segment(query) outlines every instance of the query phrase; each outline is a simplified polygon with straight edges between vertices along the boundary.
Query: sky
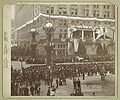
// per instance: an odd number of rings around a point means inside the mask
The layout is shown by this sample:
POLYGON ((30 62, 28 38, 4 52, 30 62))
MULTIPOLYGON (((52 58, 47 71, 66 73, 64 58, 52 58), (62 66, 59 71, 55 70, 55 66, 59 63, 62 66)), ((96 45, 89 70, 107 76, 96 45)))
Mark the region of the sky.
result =
POLYGON ((14 19, 14 6, 16 5, 11 5, 12 9, 12 19, 14 19))

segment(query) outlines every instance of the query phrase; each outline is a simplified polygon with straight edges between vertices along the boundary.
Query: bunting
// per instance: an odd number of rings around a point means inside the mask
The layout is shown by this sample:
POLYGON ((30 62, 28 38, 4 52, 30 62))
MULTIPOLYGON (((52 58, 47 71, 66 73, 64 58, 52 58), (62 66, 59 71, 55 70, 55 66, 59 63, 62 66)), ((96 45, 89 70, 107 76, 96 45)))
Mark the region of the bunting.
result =
POLYGON ((78 52, 79 43, 80 39, 74 39, 74 52, 78 52))
POLYGON ((68 43, 68 55, 71 55, 73 52, 73 43, 69 42, 68 43))

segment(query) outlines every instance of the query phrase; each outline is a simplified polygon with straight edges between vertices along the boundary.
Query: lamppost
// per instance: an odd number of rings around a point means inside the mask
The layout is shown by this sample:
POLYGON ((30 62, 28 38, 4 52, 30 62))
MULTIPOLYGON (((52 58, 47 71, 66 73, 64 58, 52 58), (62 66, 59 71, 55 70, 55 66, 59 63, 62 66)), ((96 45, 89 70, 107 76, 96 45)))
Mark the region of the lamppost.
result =
POLYGON ((47 41, 45 45, 45 48, 47 52, 46 56, 47 60, 46 58, 46 63, 49 67, 51 64, 51 54, 53 50, 54 46, 53 42, 52 44, 52 38, 54 30, 55 32, 55 27, 52 23, 48 22, 43 28, 43 29, 45 32, 47 36, 47 41))
POLYGON ((36 49, 37 45, 36 40, 36 35, 39 33, 34 29, 35 28, 31 29, 32 41, 31 45, 31 49, 32 53, 31 51, 31 57, 34 58, 36 57, 36 49))

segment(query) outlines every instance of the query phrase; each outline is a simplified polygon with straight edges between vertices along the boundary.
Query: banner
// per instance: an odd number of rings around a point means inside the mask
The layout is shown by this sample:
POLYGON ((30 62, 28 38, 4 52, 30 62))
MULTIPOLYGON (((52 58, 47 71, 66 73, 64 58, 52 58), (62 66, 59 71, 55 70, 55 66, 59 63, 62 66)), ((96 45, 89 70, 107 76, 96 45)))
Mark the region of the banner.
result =
POLYGON ((71 30, 70 32, 70 27, 68 27, 68 38, 70 38, 71 30))
POLYGON ((79 43, 79 39, 74 39, 74 52, 78 52, 79 43))
POLYGON ((74 54, 73 53, 73 43, 69 42, 68 43, 68 55, 74 54))

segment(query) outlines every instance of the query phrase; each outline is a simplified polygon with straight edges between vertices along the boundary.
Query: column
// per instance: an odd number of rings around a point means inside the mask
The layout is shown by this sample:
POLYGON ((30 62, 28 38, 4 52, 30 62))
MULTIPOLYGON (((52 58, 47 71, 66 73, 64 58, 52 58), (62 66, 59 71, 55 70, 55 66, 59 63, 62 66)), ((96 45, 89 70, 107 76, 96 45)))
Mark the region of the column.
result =
POLYGON ((84 39, 84 31, 82 29, 82 39, 84 39))

